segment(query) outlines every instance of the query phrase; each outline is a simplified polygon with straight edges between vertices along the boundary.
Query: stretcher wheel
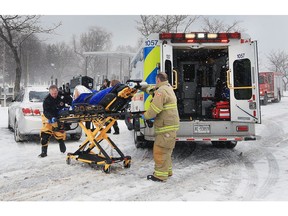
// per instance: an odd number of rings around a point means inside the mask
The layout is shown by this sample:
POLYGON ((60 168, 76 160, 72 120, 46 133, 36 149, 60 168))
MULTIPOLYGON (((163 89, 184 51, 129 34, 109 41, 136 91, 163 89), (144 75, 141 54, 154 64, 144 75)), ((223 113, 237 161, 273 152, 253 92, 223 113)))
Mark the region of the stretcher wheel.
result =
POLYGON ((124 168, 130 168, 131 166, 131 161, 129 160, 127 161, 123 161, 123 164, 124 168))
POLYGON ((110 166, 104 165, 102 170, 103 170, 104 173, 109 174, 111 171, 111 166, 109 165, 110 166))
POLYGON ((69 166, 71 163, 71 158, 69 157, 66 158, 66 162, 69 166))

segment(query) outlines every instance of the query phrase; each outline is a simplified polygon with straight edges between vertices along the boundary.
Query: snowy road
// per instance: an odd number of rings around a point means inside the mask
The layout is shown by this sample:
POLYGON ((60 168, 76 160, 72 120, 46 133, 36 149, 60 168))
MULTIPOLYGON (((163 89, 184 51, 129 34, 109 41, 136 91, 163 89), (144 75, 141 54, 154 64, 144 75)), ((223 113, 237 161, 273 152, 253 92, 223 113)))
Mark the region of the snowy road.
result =
MULTIPOLYGON (((173 154, 174 174, 166 183, 157 183, 146 180, 146 176, 152 173, 154 165, 151 148, 145 149, 135 149, 133 141, 133 134, 125 128, 124 122, 119 121, 121 129, 120 135, 110 135, 124 154, 132 156, 132 167, 124 170, 121 163, 112 165, 111 174, 106 174, 101 171, 101 167, 91 167, 87 164, 72 160, 71 165, 66 164, 64 155, 59 152, 59 148, 56 142, 50 143, 48 149, 48 157, 40 159, 36 156, 40 153, 40 145, 35 141, 20 143, 14 142, 13 133, 2 124, 0 142, 0 201, 55 201, 70 200, 77 201, 81 200, 88 201, 112 200, 117 201, 123 200, 128 201, 154 201, 159 200, 166 201, 170 200, 177 201, 249 201, 253 200, 278 201, 288 201, 288 168, 287 164, 288 154, 288 97, 284 97, 280 103, 272 104, 262 107, 262 124, 256 127, 260 139, 256 141, 239 142, 235 149, 216 149, 209 143, 182 143, 177 144, 173 154)), ((67 141, 66 144, 68 152, 74 152, 81 142, 67 141)), ((117 156, 115 152, 110 150, 107 145, 103 145, 109 154, 117 156)))

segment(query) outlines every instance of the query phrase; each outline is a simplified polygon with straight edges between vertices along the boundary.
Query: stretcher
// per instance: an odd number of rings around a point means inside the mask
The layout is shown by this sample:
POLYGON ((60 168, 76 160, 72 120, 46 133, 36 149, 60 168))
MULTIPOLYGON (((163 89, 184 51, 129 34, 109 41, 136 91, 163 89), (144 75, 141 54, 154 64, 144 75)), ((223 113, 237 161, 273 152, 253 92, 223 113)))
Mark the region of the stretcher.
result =
POLYGON ((65 125, 72 123, 78 123, 86 135, 86 138, 76 151, 72 153, 71 152, 67 153, 66 159, 66 163, 70 164, 72 159, 89 164, 103 165, 102 171, 105 173, 110 173, 112 164, 116 163, 123 162, 124 168, 130 168, 131 164, 131 156, 125 155, 117 146, 108 135, 107 132, 119 118, 123 118, 127 113, 126 109, 135 93, 141 88, 140 81, 134 81, 128 80, 129 83, 133 82, 136 83, 132 88, 126 85, 124 86, 117 92, 107 94, 97 105, 85 104, 81 103, 73 106, 73 109, 69 109, 63 110, 59 113, 58 122, 65 125), (105 151, 101 145, 104 140, 120 155, 117 157, 111 156, 105 151), (86 129, 85 123, 88 122, 94 126, 86 129))

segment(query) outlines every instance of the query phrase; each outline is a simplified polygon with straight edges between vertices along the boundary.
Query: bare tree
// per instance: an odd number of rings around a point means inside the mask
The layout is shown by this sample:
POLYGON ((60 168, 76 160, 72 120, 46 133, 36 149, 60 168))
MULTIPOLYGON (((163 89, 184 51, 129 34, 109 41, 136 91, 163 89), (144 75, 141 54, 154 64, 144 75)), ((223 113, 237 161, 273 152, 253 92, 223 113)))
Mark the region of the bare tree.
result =
MULTIPOLYGON (((112 36, 112 33, 107 31, 103 28, 96 26, 94 26, 89 28, 88 32, 84 33, 81 34, 79 42, 77 42, 75 35, 73 38, 73 42, 74 52, 82 59, 80 67, 86 72, 84 73, 88 75, 88 70, 90 70, 95 74, 97 69, 98 71, 102 70, 102 72, 104 68, 99 68, 100 63, 103 63, 103 59, 97 56, 93 57, 85 55, 82 53, 87 52, 106 51, 110 50, 112 44, 111 40, 112 36)), ((106 63, 102 64, 100 65, 106 65, 104 64, 106 63)))
POLYGON ((39 20, 40 16, 32 15, 25 16, 13 15, 0 15, 0 36, 5 42, 12 51, 16 66, 16 73, 14 87, 14 91, 17 95, 20 89, 20 84, 22 72, 21 57, 21 49, 22 43, 34 33, 52 33, 57 27, 61 25, 60 23, 51 28, 46 29, 42 28, 39 24, 39 20))
POLYGON ((225 24, 223 20, 221 20, 214 18, 213 19, 209 17, 203 17, 203 23, 202 30, 205 32, 217 33, 218 32, 243 32, 246 30, 239 26, 242 21, 236 20, 234 21, 230 24, 225 24))
POLYGON ((279 51, 272 51, 268 54, 267 58, 269 62, 268 61, 269 67, 268 65, 268 70, 276 72, 282 72, 285 78, 283 80, 285 88, 286 91, 286 86, 288 83, 288 56, 286 52, 282 50, 277 50, 279 51))
POLYGON ((22 74, 23 78, 20 80, 24 80, 24 85, 26 86, 33 83, 37 80, 38 77, 42 77, 43 80, 43 71, 40 69, 43 68, 43 58, 44 54, 42 48, 42 44, 40 40, 38 39, 36 35, 31 35, 30 37, 25 40, 22 44, 21 49, 21 59, 22 70, 23 68, 22 74))
POLYGON ((152 33, 169 32, 175 32, 175 33, 180 31, 182 32, 186 32, 188 31, 190 26, 199 18, 199 16, 177 15, 140 15, 141 21, 136 21, 137 25, 137 30, 145 37, 146 37, 152 33))
POLYGON ((71 68, 71 67, 75 61, 76 56, 72 49, 66 44, 63 41, 62 43, 52 44, 53 45, 48 45, 46 49, 46 58, 48 66, 48 67, 52 73, 53 79, 58 79, 56 80, 60 83, 67 82, 67 78, 69 75, 71 79, 72 77, 71 71, 67 70, 67 68, 71 68))

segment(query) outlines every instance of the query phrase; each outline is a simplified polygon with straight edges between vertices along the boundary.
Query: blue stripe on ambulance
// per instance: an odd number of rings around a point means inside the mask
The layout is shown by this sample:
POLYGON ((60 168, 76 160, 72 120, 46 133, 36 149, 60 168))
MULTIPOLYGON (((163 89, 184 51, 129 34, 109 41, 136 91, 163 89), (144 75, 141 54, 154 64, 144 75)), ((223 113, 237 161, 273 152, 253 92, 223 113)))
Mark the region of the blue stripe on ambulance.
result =
MULTIPOLYGON (((144 59, 144 81, 145 81, 149 84, 155 84, 156 82, 156 76, 158 71, 157 64, 161 63, 160 62, 160 47, 158 46, 154 46, 156 47, 146 47, 143 49, 144 59)), ((147 110, 149 108, 150 102, 152 96, 146 93, 144 95, 145 106, 145 110, 147 110), (151 97, 150 98, 150 99, 147 98, 151 97)))

